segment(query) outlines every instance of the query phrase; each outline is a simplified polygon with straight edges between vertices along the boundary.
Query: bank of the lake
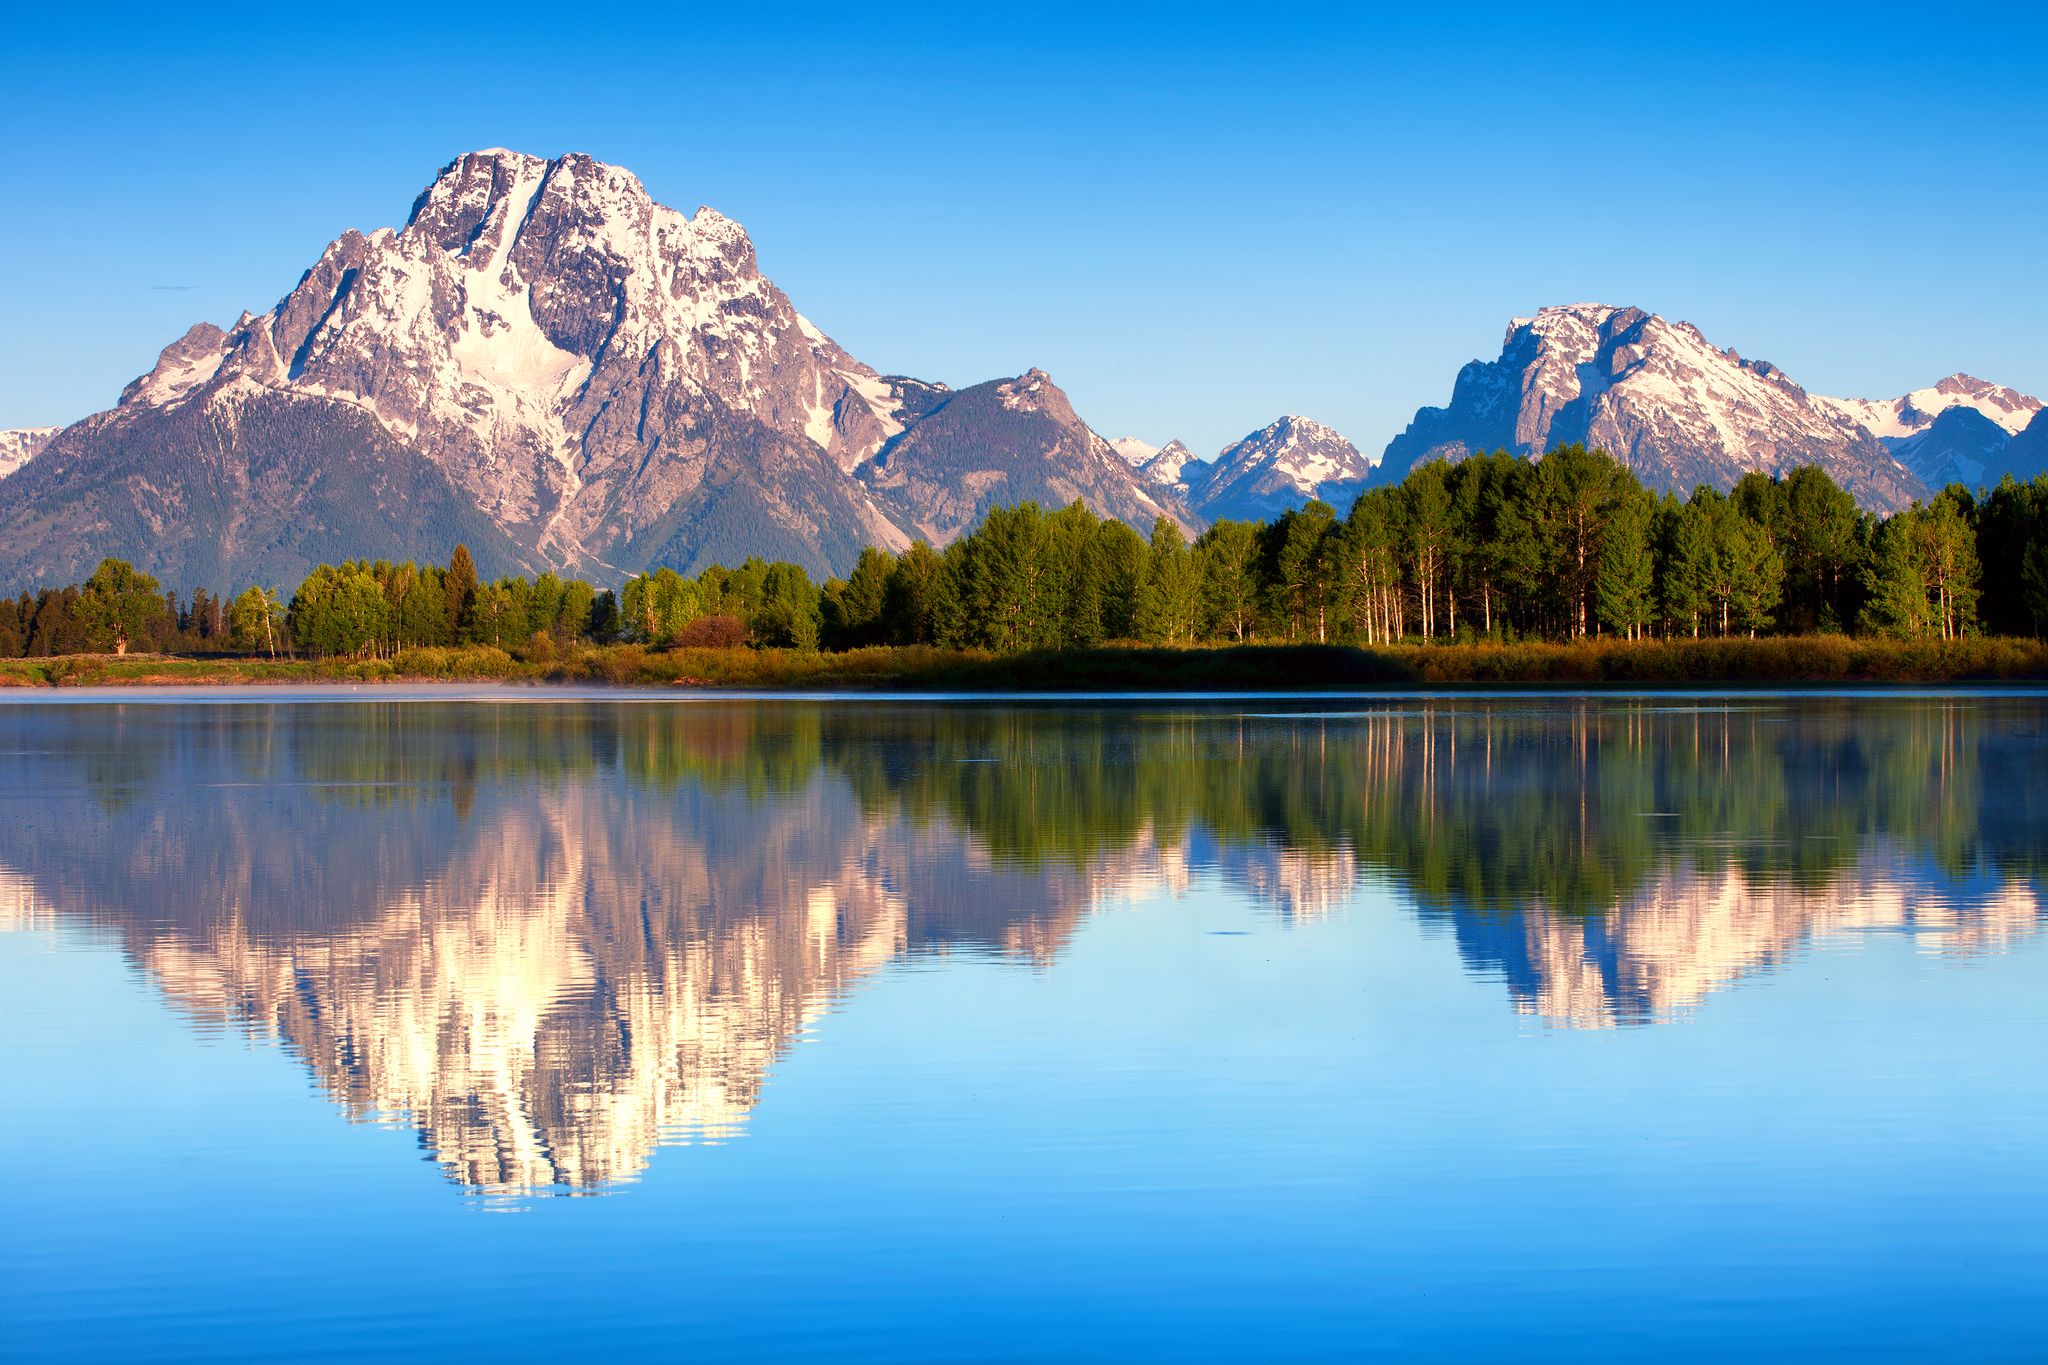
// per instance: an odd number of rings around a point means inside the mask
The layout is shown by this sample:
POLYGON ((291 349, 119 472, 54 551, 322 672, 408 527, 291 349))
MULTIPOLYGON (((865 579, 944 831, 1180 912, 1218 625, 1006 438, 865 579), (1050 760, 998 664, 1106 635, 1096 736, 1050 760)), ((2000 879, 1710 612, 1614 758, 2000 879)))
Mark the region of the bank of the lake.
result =
POLYGON ((391 658, 296 660, 221 656, 87 655, 0 660, 0 687, 180 686, 449 681, 454 682, 599 683, 633 686, 782 689, 1229 691, 1432 685, 1462 685, 1923 684, 2048 681, 2048 642, 2007 638, 1922 641, 1816 636, 1783 638, 1504 644, 1470 643, 1381 647, 1270 644, 1185 648, 1125 646, 1005 655, 928 647, 882 647, 839 652, 739 648, 654 650, 632 644, 513 654, 491 647, 408 649, 391 658))

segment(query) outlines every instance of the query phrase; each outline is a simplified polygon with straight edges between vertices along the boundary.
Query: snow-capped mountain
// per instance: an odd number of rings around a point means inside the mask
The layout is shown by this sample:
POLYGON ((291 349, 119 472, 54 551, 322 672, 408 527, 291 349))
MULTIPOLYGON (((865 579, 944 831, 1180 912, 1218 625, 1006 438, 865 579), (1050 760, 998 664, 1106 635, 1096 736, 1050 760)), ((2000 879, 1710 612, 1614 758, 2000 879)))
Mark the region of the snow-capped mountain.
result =
POLYGON ((2001 385, 1993 384, 1959 372, 1933 385, 1890 400, 1842 399, 1815 396, 1815 401, 1849 419, 1879 438, 1895 444, 1926 430, 1941 413, 1958 408, 1974 410, 2011 436, 2021 431, 2044 408, 2041 400, 2001 385))
POLYGON ((2011 438, 2003 428, 1972 406, 1957 405, 1944 408, 1937 417, 1911 436, 1890 443, 1894 456, 1932 491, 1956 482, 1971 488, 1996 482, 2011 438))
POLYGON ((1729 489, 1746 471, 1783 472, 1802 464, 1817 464, 1866 505, 1890 511, 1927 492, 1871 432, 1811 395, 1772 365, 1714 347, 1691 323, 1673 323, 1639 309, 1582 304, 1549 308, 1510 323, 1498 360, 1471 362, 1460 372, 1448 407, 1424 409, 1387 447, 1376 477, 1396 482, 1418 461, 1500 448, 1535 456, 1561 443, 1579 442, 1610 450, 1650 486, 1685 493, 1702 483, 1729 489))
POLYGON ((1142 470, 1149 461, 1159 453, 1160 447, 1154 446, 1135 436, 1124 436, 1109 439, 1110 447, 1133 468, 1142 470))
POLYGON ((1179 439, 1170 440, 1165 446, 1155 447, 1138 438, 1127 436, 1113 439, 1108 443, 1129 465, 1155 484, 1185 489, 1184 475, 1190 464, 1200 464, 1199 458, 1179 439))
POLYGON ((32 428, 0 429, 0 480, 19 469, 39 452, 60 428, 54 427, 36 427, 32 428))
POLYGON ((1194 507, 1208 519, 1270 519, 1317 496, 1347 512, 1350 499, 1371 475, 1374 463, 1335 430, 1305 417, 1288 415, 1226 447, 1212 463, 1200 469, 1189 481, 1189 498, 1194 507))
POLYGON ((1080 420, 1066 394, 1042 371, 1034 369, 1020 377, 932 395, 933 404, 855 472, 882 507, 913 533, 942 544, 972 526, 990 507, 1031 500, 1052 509, 1080 499, 1099 515, 1120 518, 1146 531, 1161 514, 1170 517, 1191 535, 1200 526, 1174 489, 1153 484, 1130 465, 1128 457, 1080 420))
POLYGON ((1199 473, 1204 464, 1193 451, 1178 439, 1173 439, 1158 450, 1142 467, 1142 472, 1154 483, 1185 488, 1188 479, 1199 473))
MULTIPOLYGON (((445 557, 455 538, 468 538, 486 572, 556 566, 606 579, 659 562, 687 569, 757 553, 842 570, 865 542, 900 547, 913 521, 885 513, 856 471, 929 414, 957 404, 945 387, 878 373, 838 347, 761 274, 745 230, 708 207, 689 216, 654 202, 632 173, 578 154, 551 159, 494 149, 456 158, 417 199, 403 228, 343 233, 274 308, 221 329, 202 323, 170 346, 114 408, 60 432, 0 502, 0 578, 63 582, 104 553, 125 554, 175 582, 292 581, 313 560, 338 554, 445 557)), ((1139 514, 1150 495, 1112 451, 1112 466, 1082 494, 1139 514)), ((1052 452, 1008 439, 1010 458, 1027 464, 1052 452)))

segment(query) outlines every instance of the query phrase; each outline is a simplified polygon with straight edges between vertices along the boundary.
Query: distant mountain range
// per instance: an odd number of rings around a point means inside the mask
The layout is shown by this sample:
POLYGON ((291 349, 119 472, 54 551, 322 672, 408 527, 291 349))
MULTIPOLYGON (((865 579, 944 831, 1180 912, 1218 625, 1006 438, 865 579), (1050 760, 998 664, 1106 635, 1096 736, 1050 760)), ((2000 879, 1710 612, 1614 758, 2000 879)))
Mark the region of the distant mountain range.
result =
POLYGON ((1378 477, 1396 480, 1420 460, 1498 448, 1532 456, 1561 443, 1580 442, 1612 451, 1650 485, 1685 493, 1702 482, 1727 489, 1748 470, 1782 473, 1800 464, 1818 464, 1867 506, 1892 511, 1938 487, 1951 427, 1935 432, 1941 413, 1971 413, 2005 433, 2042 409, 2039 401, 1959 374, 1930 389, 1885 402, 1812 396, 1774 366, 1714 347, 1691 323, 1671 323, 1639 309, 1583 304, 1550 308, 1511 323, 1497 361, 1474 361, 1460 372, 1448 407, 1424 409, 1386 449, 1378 477), (1935 447, 1906 447, 1933 434, 1935 447))
POLYGON ((107 410, 65 427, 0 432, 0 587, 77 581, 104 555, 124 556, 173 584, 295 583, 313 563, 353 556, 442 559, 463 540, 487 574, 555 568, 610 582, 658 563, 689 571, 758 554, 843 572, 864 544, 946 543, 999 503, 1077 500, 1146 532, 1163 515, 1192 533, 1219 517, 1269 518, 1316 496, 1342 507, 1368 483, 1396 481, 1418 461, 1500 447, 1530 457, 1568 440, 1606 447, 1655 487, 1731 486, 1744 471, 1818 463, 1868 506, 1890 511, 1952 480, 1975 483, 2048 470, 2048 420, 2038 399, 1961 374, 1890 401, 1815 397, 1772 366, 1712 346, 1696 328, 1635 309, 1588 304, 1549 308, 1510 324, 1499 358, 1466 365, 1445 408, 1423 408, 1376 462, 1326 425, 1287 415, 1202 460, 1180 441, 1104 440, 1042 370, 962 388, 878 371, 839 348, 760 273, 745 230, 708 207, 688 216, 654 202, 630 172, 577 154, 549 160, 496 149, 458 157, 417 198, 403 228, 341 234, 275 307, 222 328, 196 324, 107 410))

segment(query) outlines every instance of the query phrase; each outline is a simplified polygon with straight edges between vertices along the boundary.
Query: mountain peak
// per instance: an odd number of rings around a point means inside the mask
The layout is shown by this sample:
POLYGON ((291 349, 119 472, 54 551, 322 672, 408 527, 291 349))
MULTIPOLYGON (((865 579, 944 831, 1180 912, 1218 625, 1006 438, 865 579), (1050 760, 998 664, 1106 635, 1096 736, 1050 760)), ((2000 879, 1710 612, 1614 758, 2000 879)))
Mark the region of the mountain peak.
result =
POLYGON ((1227 447, 1189 483, 1197 507, 1205 516, 1268 520, 1312 497, 1342 498, 1369 478, 1373 463, 1350 442, 1325 424, 1298 414, 1285 415, 1227 447))
POLYGON ((1652 486, 1686 493, 1702 482, 1728 489, 1748 469, 1777 472, 1800 463, 1819 463, 1870 506, 1898 507, 1925 491, 1870 435, 1824 401, 1813 398, 1775 367, 1714 346, 1694 324, 1668 321, 1641 308, 1585 303, 1548 307, 1510 324, 1497 360, 1471 362, 1460 372, 1448 407, 1421 409, 1406 431, 1389 443, 1376 477, 1396 481, 1418 462, 1500 448, 1531 457, 1567 442, 1606 448, 1652 486))
POLYGON ((1937 417, 1946 410, 1957 407, 1970 407, 2010 435, 2018 435, 2044 406, 2041 400, 2003 385, 1988 382, 1959 371, 1928 386, 1891 399, 1845 399, 1823 398, 1818 400, 1850 422, 1896 448, 1902 442, 1928 429, 1937 417))

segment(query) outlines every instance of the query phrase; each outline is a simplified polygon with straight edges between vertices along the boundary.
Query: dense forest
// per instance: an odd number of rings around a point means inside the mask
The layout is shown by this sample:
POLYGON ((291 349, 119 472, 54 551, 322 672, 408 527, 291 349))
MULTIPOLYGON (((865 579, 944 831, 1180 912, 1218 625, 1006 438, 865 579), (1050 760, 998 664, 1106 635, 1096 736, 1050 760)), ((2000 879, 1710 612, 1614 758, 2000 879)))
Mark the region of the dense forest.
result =
POLYGON ((1171 645, 1259 641, 1359 643, 1684 638, 1849 632, 1912 639, 2042 635, 2048 628, 2048 476, 1973 492, 1960 485, 1885 519, 1863 511, 1819 468, 1777 478, 1751 473, 1727 494, 1702 486, 1688 499, 1653 495, 1607 453, 1566 445, 1533 462, 1503 452, 1418 466, 1398 485, 1365 491, 1345 515, 1317 500, 1270 523, 1218 522, 1190 543, 1163 518, 1147 540, 1120 521, 1099 519, 1078 503, 1051 512, 1031 503, 991 509, 974 530, 940 551, 918 541, 897 556, 870 546, 847 577, 816 584, 799 565, 754 559, 687 578, 666 567, 633 578, 617 591, 554 575, 481 581, 462 546, 447 566, 356 562, 319 566, 290 594, 254 585, 231 597, 196 588, 185 599, 119 560, 106 560, 86 583, 0 603, 0 655, 36 657, 135 650, 304 657, 388 657, 407 647, 478 644, 536 656, 574 643, 843 649, 912 643, 1007 652, 1088 647, 1119 640, 1171 645))

